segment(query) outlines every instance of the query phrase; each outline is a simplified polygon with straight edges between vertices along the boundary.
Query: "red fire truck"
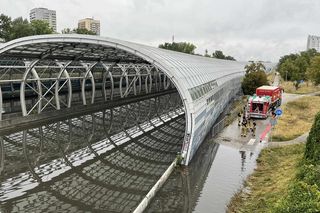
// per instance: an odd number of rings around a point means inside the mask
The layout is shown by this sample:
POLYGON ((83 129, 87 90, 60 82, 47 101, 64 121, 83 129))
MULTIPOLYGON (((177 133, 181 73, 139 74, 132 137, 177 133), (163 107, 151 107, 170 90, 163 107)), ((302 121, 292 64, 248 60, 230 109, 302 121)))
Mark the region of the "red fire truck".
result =
POLYGON ((282 97, 282 88, 277 86, 261 86, 256 89, 256 94, 252 96, 249 97, 248 104, 248 113, 250 117, 259 118, 267 118, 268 114, 269 111, 276 108, 281 105, 282 97))

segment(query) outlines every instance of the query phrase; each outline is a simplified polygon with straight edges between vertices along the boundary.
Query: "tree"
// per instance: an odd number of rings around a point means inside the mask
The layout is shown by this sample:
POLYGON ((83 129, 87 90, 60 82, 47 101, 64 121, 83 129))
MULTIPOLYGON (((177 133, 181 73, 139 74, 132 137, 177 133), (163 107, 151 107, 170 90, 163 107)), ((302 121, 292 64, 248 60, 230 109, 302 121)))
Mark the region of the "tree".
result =
POLYGON ((290 57, 283 61, 281 65, 278 68, 278 70, 281 75, 285 80, 292 81, 296 89, 298 89, 300 84, 302 80, 306 80, 306 72, 308 65, 309 67, 308 60, 308 59, 299 55, 296 57, 290 57))
POLYGON ((247 74, 254 72, 263 71, 264 73, 266 69, 264 65, 260 62, 254 63, 256 62, 251 61, 251 63, 246 65, 245 67, 246 73, 247 74))
POLYGON ((70 34, 74 33, 72 29, 71 31, 71 28, 66 28, 62 30, 61 33, 64 34, 70 34))
POLYGON ((208 50, 206 49, 205 49, 205 55, 203 56, 208 57, 212 57, 208 54, 208 50))
POLYGON ((51 34, 53 33, 53 29, 50 26, 48 22, 40 20, 33 20, 31 23, 31 25, 33 32, 34 35, 51 34))
POLYGON ((307 68, 307 72, 306 74, 308 79, 312 81, 315 85, 319 85, 320 83, 320 56, 315 56, 311 61, 311 63, 309 67, 307 68))
POLYGON ((293 82, 295 86, 297 90, 302 80, 307 80, 308 76, 306 74, 307 69, 310 65, 311 62, 313 58, 320 55, 315 49, 311 49, 309 50, 300 52, 299 54, 292 54, 286 55, 280 58, 277 69, 283 79, 290 81, 294 81, 293 82))
POLYGON ((226 59, 227 60, 231 60, 236 61, 236 59, 231 56, 226 56, 225 60, 226 59))
POLYGON ((76 34, 83 34, 92 35, 96 35, 96 33, 92 31, 85 28, 77 28, 73 30, 76 34))
POLYGON ((265 66, 260 62, 256 63, 254 62, 250 62, 252 63, 246 65, 245 67, 246 73, 244 78, 242 82, 242 89, 244 94, 247 95, 253 95, 255 92, 256 88, 261 86, 264 85, 268 85, 268 81, 267 76, 265 72, 265 66))
POLYGON ((221 59, 225 59, 226 56, 225 56, 221 50, 217 50, 212 54, 213 58, 221 59))
POLYGON ((264 85, 268 85, 268 81, 266 73, 262 71, 258 71, 256 72, 252 72, 248 74, 246 74, 242 82, 242 89, 244 94, 247 95, 253 95, 255 92, 257 87, 263 86, 264 85))
POLYGON ((0 17, 0 37, 4 39, 6 42, 15 39, 27 36, 35 35, 48 34, 54 33, 52 29, 47 22, 39 20, 33 21, 30 24, 27 19, 22 19, 24 18, 20 17, 17 18, 12 21, 10 17, 3 14, 1 14, 0 17))
POLYGON ((212 55, 213 58, 222 59, 228 60, 232 60, 236 61, 235 60, 232 56, 228 56, 224 55, 224 53, 220 50, 216 50, 212 55))
POLYGON ((157 47, 164 49, 172 50, 173 51, 181 52, 189 54, 194 54, 194 49, 195 51, 196 47, 194 44, 187 42, 181 42, 177 43, 175 42, 169 43, 165 42, 164 44, 161 44, 157 47))
MULTIPOLYGON (((9 31, 9 40, 11 40, 27 36, 34 35, 32 27, 28 21, 27 19, 23 19, 22 17, 18 17, 12 21, 12 23, 11 27, 9 31)), ((7 39, 6 41, 8 41, 7 39)))
POLYGON ((0 38, 5 39, 3 40, 8 41, 10 36, 11 23, 12 23, 11 17, 7 16, 3 14, 1 14, 0 17, 0 38))
POLYGON ((310 161, 311 163, 320 164, 320 113, 318 113, 315 118, 315 120, 311 129, 308 136, 304 155, 306 159, 310 161))

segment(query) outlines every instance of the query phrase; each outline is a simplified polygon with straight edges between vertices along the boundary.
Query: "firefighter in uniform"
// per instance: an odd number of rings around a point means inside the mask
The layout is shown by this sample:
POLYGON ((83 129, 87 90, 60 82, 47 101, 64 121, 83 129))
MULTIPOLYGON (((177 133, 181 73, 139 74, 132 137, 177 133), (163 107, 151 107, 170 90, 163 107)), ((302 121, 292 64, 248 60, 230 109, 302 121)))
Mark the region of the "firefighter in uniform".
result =
POLYGON ((238 114, 238 126, 241 126, 241 118, 242 116, 240 111, 238 114))
POLYGON ((252 128, 252 136, 255 136, 256 128, 256 123, 257 122, 253 121, 252 128))
POLYGON ((246 118, 243 118, 241 132, 241 136, 246 137, 247 135, 247 122, 246 118))

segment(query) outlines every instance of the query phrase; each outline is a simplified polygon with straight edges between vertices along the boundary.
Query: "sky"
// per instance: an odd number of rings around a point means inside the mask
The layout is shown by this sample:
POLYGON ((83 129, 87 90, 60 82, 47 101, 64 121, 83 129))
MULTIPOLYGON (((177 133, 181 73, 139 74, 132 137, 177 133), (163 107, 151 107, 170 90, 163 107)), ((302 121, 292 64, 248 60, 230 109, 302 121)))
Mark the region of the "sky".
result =
POLYGON ((20 16, 28 18, 30 9, 37 7, 45 7, 56 11, 58 32, 65 28, 76 28, 78 20, 88 17, 93 17, 101 21, 101 36, 109 37, 156 46, 161 43, 171 42, 174 34, 174 42, 191 42, 197 46, 196 53, 204 54, 206 49, 211 53, 217 50, 221 50, 227 55, 231 55, 240 61, 259 60, 277 62, 280 57, 286 54, 299 52, 306 49, 308 35, 320 35, 320 0, 89 0, 0 0, 0 12, 15 18, 20 16))

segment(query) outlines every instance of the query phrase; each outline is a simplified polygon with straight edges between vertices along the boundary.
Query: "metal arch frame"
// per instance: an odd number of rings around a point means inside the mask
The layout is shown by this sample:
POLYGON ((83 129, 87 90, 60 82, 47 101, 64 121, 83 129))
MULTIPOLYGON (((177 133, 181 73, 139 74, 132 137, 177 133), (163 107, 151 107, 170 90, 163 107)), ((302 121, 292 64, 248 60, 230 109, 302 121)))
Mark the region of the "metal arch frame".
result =
POLYGON ((85 93, 86 80, 89 78, 91 81, 92 86, 91 90, 92 94, 91 99, 91 104, 93 104, 95 99, 95 81, 94 77, 92 73, 92 69, 99 63, 97 62, 95 62, 89 65, 84 63, 81 63, 83 67, 87 70, 86 71, 83 77, 81 84, 81 91, 82 95, 83 105, 87 105, 85 93))
POLYGON ((71 107, 72 97, 72 86, 70 76, 66 69, 72 62, 73 61, 70 61, 63 65, 60 63, 58 63, 61 69, 57 77, 56 82, 55 91, 56 105, 58 110, 60 110, 60 103, 59 92, 62 87, 67 83, 68 89, 68 94, 67 107, 69 108, 71 107), (66 81, 61 87, 59 86, 62 75, 64 75, 66 79, 66 81))
POLYGON ((112 73, 110 70, 112 70, 115 65, 117 65, 118 64, 114 63, 110 65, 106 65, 105 63, 101 63, 105 71, 103 74, 102 87, 103 96, 105 101, 107 101, 107 93, 106 88, 107 78, 109 77, 111 83, 110 94, 110 100, 113 100, 114 88, 114 81, 112 73))
MULTIPOLYGON (((38 59, 33 61, 28 65, 28 66, 23 76, 23 77, 20 88, 20 100, 22 111, 23 116, 24 116, 28 115, 26 107, 25 96, 25 87, 27 83, 27 78, 30 72, 30 70, 36 79, 37 80, 37 84, 39 91, 40 95, 42 93, 40 87, 41 87, 39 77, 38 75, 33 68, 40 60, 38 59)), ((38 107, 38 113, 42 112, 41 111, 41 102, 40 100, 38 107)))
POLYGON ((120 79, 119 86, 120 90, 120 94, 121 98, 127 97, 130 93, 133 88, 133 91, 134 95, 137 95, 137 88, 136 83, 138 79, 139 81, 139 91, 141 91, 141 80, 140 69, 137 65, 133 64, 128 64, 130 65, 124 64, 118 64, 118 65, 122 71, 122 73, 120 79), (134 69, 135 71, 135 75, 131 81, 129 83, 129 77, 128 73, 129 69, 134 69), (123 90, 123 85, 122 87, 123 82, 123 78, 125 78, 126 86, 126 88, 124 92, 123 90))

